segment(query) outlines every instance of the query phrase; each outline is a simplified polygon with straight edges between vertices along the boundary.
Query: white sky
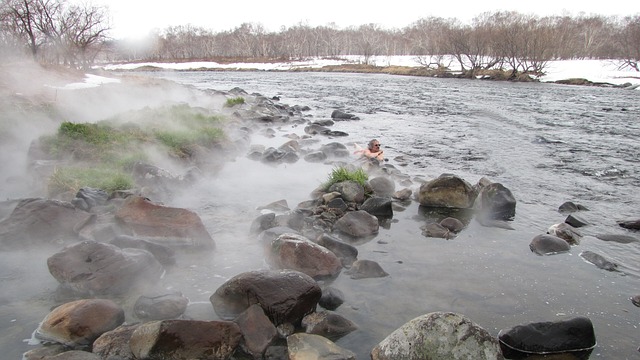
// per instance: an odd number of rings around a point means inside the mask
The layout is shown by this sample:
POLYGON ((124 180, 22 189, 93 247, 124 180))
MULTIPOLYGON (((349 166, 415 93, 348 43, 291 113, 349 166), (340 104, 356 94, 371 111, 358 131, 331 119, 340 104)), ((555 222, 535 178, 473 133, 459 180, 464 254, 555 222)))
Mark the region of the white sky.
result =
MULTIPOLYGON (((475 16, 487 11, 512 10, 527 14, 536 14, 541 16, 566 14, 575 16, 581 13, 590 14, 627 16, 640 13, 640 1, 628 0, 587 1, 583 0, 503 0, 481 1, 477 0, 441 1, 431 1, 421 0, 390 2, 382 2, 371 0, 327 0, 312 2, 307 2, 296 0, 216 0, 170 0, 166 1, 150 0, 89 0, 90 3, 108 6, 113 30, 111 35, 116 38, 136 38, 144 36, 153 29, 163 29, 169 26, 185 25, 189 24, 216 31, 231 30, 245 22, 262 24, 267 31, 278 31, 283 26, 292 26, 302 22, 311 26, 324 25, 334 22, 340 28, 371 23, 377 24, 385 28, 402 28, 421 18, 432 16, 457 19, 466 22, 475 16)), ((70 0, 77 3, 87 0, 70 0)))

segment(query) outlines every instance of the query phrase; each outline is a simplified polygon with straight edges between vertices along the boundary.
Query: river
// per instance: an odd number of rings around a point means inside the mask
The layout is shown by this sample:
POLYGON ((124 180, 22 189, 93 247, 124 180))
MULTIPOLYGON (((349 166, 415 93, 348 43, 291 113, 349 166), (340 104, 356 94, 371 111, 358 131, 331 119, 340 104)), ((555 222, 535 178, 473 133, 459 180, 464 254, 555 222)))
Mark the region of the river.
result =
MULTIPOLYGON (((308 120, 328 119, 336 108, 359 116, 362 120, 336 122, 331 128, 350 134, 345 138, 321 138, 321 142, 339 141, 365 144, 371 138, 379 139, 389 163, 415 181, 409 187, 415 192, 421 179, 432 179, 443 173, 453 173, 474 184, 483 177, 507 186, 517 199, 516 215, 511 224, 514 230, 484 227, 474 221, 453 240, 423 237, 420 228, 427 220, 416 202, 395 213, 393 221, 373 239, 358 245, 359 258, 377 261, 390 276, 382 278, 354 280, 343 274, 329 283, 345 293, 345 303, 335 311, 352 321, 360 328, 335 343, 356 353, 359 359, 368 359, 370 350, 392 331, 413 318, 433 311, 450 311, 462 314, 495 335, 502 329, 532 322, 561 320, 584 315, 592 320, 598 344, 590 358, 611 359, 638 359, 640 310, 628 298, 640 293, 640 243, 623 244, 598 240, 596 234, 640 235, 619 227, 615 221, 640 218, 640 100, 640 91, 534 83, 518 83, 361 74, 257 72, 152 72, 139 74, 164 78, 202 89, 227 90, 237 87, 269 97, 278 96, 283 104, 309 106, 308 120), (566 201, 572 201, 590 209, 576 214, 590 223, 579 230, 586 236, 567 253, 539 257, 528 249, 532 239, 566 218, 557 208, 566 201), (620 272, 608 272, 586 262, 578 255, 583 251, 592 250, 619 264, 620 272)), ((176 201, 174 205, 191 207, 200 214, 219 247, 213 260, 205 264, 183 264, 166 276, 167 287, 177 288, 189 296, 192 302, 187 315, 205 320, 215 318, 207 299, 223 281, 241 272, 266 267, 256 238, 248 235, 248 225, 259 213, 255 207, 285 198, 291 207, 309 198, 311 191, 327 178, 332 165, 304 163, 269 166, 242 157, 224 167, 217 179, 201 184, 197 191, 176 201)), ((304 125, 278 124, 275 138, 254 135, 254 143, 278 146, 289 140, 285 134, 303 134, 304 125)))

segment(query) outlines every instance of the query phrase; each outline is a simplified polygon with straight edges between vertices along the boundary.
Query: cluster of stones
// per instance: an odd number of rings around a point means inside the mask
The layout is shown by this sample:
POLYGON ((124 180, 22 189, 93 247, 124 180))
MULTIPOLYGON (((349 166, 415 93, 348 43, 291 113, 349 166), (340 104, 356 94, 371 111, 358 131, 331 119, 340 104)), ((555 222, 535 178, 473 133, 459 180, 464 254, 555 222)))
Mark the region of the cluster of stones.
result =
MULTIPOLYGON (((481 225, 510 228, 508 223, 515 215, 516 199, 504 185, 482 179, 474 186, 454 175, 446 174, 422 184, 415 195, 407 188, 396 191, 393 176, 398 175, 392 166, 384 165, 365 186, 350 180, 314 190, 310 199, 292 210, 282 201, 264 206, 272 211, 254 219, 250 229, 264 247, 266 260, 272 269, 241 273, 230 279, 217 289, 209 300, 220 321, 205 321, 181 318, 190 302, 179 292, 159 292, 150 289, 175 262, 176 251, 198 252, 215 250, 215 243, 196 213, 188 210, 161 205, 137 193, 125 192, 110 194, 94 189, 81 189, 70 202, 46 199, 26 199, 10 204, 7 217, 0 221, 0 244, 5 248, 67 244, 47 260, 50 273, 61 284, 55 296, 61 304, 47 315, 35 333, 37 339, 55 344, 27 352, 25 359, 55 359, 58 353, 66 359, 222 359, 236 358, 275 359, 354 359, 356 355, 332 342, 357 329, 357 325, 334 312, 344 301, 339 289, 328 286, 321 289, 318 280, 335 278, 343 271, 354 279, 388 276, 375 261, 358 258, 357 243, 375 236, 396 211, 414 199, 427 209, 469 209, 481 225), (126 323, 128 316, 118 299, 135 298, 134 315, 140 322, 126 323)), ((520 344, 519 327, 499 340, 463 315, 437 311, 417 317, 393 332, 371 351, 371 359, 428 358, 473 359, 503 359, 501 345, 526 351, 539 344, 520 344)), ((305 128, 306 137, 291 140, 278 149, 251 149, 248 157, 267 162, 297 161, 302 153, 306 161, 323 161, 330 157, 346 157, 349 153, 341 143, 326 144, 318 151, 305 152, 299 144, 304 141, 312 142, 314 135, 343 136, 326 129, 333 123, 316 121, 305 128)), ((280 105, 261 96, 255 96, 252 103, 233 111, 234 116, 253 125, 240 127, 238 145, 260 124, 296 121, 307 123, 300 114, 306 109, 280 105)), ((464 229, 471 217, 461 219, 438 214, 422 229, 425 236, 450 239, 464 229)), ((140 179, 155 179, 144 184, 156 190, 189 180, 190 176, 173 177, 148 164, 138 164, 135 169, 140 179)), ((569 341, 545 350, 550 353, 592 348, 591 337, 585 335, 582 342, 569 341)), ((354 120, 352 115, 334 111, 333 119, 354 120)), ((566 324, 545 324, 546 329, 566 328, 566 324)), ((235 89, 231 94, 248 96, 241 89, 235 89)), ((556 234, 574 230, 556 227, 556 234)), ((588 335, 590 322, 582 321, 588 335)), ((622 226, 635 226, 627 221, 622 226)))

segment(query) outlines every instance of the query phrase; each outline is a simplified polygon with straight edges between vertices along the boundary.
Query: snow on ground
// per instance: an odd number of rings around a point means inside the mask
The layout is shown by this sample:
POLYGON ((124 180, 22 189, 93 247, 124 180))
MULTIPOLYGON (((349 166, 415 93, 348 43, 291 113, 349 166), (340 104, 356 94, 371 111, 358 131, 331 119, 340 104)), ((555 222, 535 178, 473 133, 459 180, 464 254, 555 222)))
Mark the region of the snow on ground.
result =
POLYGON ((111 78, 107 77, 99 76, 91 74, 85 74, 84 82, 78 82, 66 84, 66 85, 61 87, 59 86, 49 86, 56 89, 69 90, 98 87, 99 86, 106 83, 119 83, 120 79, 111 78))
MULTIPOLYGON (((603 82, 617 85, 627 83, 640 86, 640 72, 629 70, 619 70, 614 60, 563 60, 561 61, 550 61, 545 70, 546 74, 539 81, 548 82, 573 78, 583 78, 593 82, 603 82)), ((284 71, 303 67, 318 68, 330 65, 340 65, 350 63, 364 63, 363 56, 344 56, 339 59, 332 59, 314 58, 305 60, 275 63, 245 63, 221 64, 214 62, 155 63, 153 62, 139 63, 111 64, 99 67, 105 70, 134 70, 138 68, 148 66, 170 70, 209 69, 217 68, 222 69, 235 69, 280 70, 284 71)), ((411 66, 416 67, 421 66, 416 56, 376 56, 369 59, 369 63, 380 66, 411 66)), ((456 62, 449 60, 441 61, 452 70, 455 71, 460 69, 456 62)))

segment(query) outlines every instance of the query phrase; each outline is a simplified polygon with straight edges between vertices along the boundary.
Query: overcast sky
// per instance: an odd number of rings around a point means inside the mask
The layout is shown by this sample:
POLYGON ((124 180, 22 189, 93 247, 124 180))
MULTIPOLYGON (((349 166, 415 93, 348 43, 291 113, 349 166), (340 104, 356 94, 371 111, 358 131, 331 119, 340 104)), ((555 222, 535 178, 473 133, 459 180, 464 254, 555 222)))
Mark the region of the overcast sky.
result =
MULTIPOLYGON (((185 25, 189 24, 216 31, 230 30, 245 22, 262 24, 267 31, 278 31, 283 26, 289 27, 302 22, 311 26, 326 25, 333 22, 340 28, 371 23, 377 24, 385 28, 402 28, 421 18, 432 16, 457 19, 467 22, 476 15, 489 11, 512 10, 527 14, 536 14, 541 16, 566 14, 575 16, 581 13, 605 15, 632 15, 640 13, 640 1, 634 0, 581 1, 557 0, 503 0, 481 1, 477 0, 441 1, 428 1, 424 0, 384 2, 372 0, 327 0, 312 2, 306 2, 298 0, 216 0, 171 0, 167 1, 149 0, 92 0, 91 3, 108 6, 111 17, 112 35, 116 38, 141 37, 154 29, 163 29, 169 26, 185 25)), ((85 0, 71 0, 77 3, 85 0)))

